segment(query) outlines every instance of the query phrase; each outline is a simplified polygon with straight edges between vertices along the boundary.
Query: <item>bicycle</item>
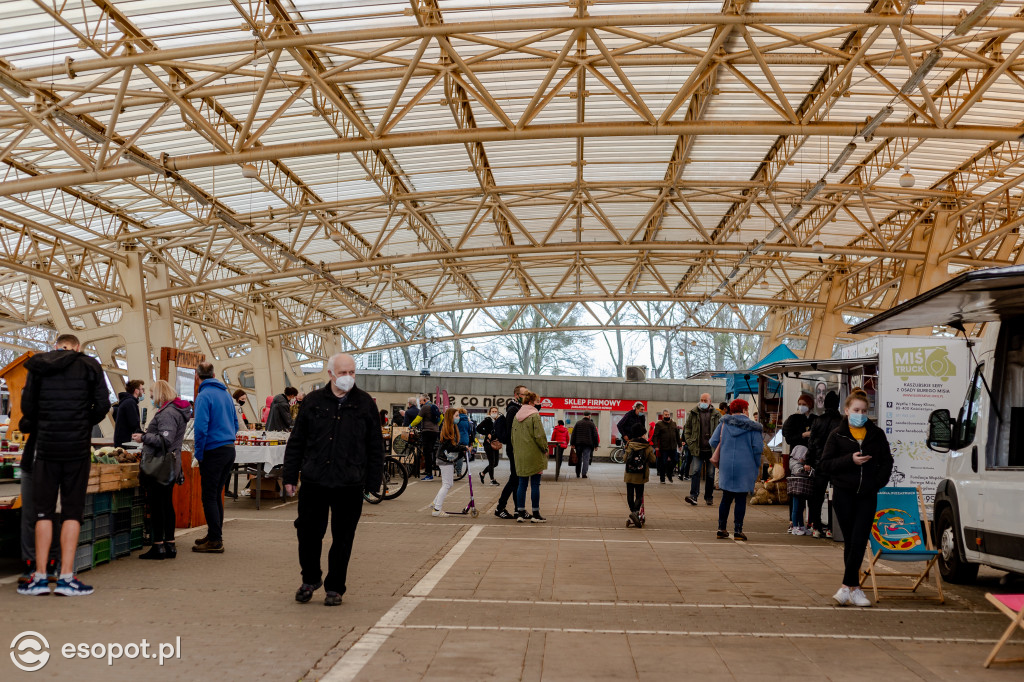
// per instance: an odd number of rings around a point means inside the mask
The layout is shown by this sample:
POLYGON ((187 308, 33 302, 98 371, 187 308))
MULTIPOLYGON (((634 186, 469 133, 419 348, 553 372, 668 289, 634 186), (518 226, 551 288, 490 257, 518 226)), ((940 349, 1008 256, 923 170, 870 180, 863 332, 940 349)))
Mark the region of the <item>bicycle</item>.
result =
POLYGON ((612 448, 609 454, 610 459, 614 463, 620 464, 624 463, 625 459, 625 448, 620 445, 612 448))
POLYGON ((372 504, 377 504, 386 499, 395 499, 407 489, 409 473, 405 466, 399 458, 390 455, 385 457, 381 483, 381 487, 376 491, 364 492, 364 499, 372 504))

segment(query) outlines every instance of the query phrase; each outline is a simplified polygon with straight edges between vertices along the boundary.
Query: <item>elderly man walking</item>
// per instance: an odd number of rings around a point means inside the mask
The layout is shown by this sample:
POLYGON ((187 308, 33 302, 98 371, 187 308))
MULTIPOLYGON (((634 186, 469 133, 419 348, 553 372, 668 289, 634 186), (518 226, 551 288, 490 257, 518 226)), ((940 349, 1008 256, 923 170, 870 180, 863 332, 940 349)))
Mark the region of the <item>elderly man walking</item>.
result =
POLYGON ((661 483, 665 483, 667 477, 670 484, 673 480, 673 475, 679 447, 681 443, 679 436, 679 430, 672 418, 669 410, 663 410, 660 419, 655 426, 651 443, 658 451, 657 470, 661 483))
POLYGON ((709 441, 722 417, 721 413, 712 408, 710 393, 703 393, 697 406, 689 411, 684 427, 684 439, 696 463, 691 479, 690 495, 684 499, 689 504, 696 505, 700 490, 701 479, 705 481, 704 499, 708 506, 713 505, 714 479, 714 467, 709 463, 713 452, 709 441))
POLYGON ((356 380, 355 359, 349 354, 336 354, 327 361, 329 385, 307 394, 286 447, 283 479, 287 496, 294 496, 301 472, 302 485, 296 522, 302 582, 295 595, 296 602, 307 603, 322 585, 326 592, 324 604, 328 606, 340 605, 346 589, 347 570, 356 529, 361 513, 364 490, 378 489, 383 473, 384 444, 377 407, 371 395, 355 386, 356 380), (320 559, 329 516, 333 543, 328 554, 328 574, 323 580, 320 559))

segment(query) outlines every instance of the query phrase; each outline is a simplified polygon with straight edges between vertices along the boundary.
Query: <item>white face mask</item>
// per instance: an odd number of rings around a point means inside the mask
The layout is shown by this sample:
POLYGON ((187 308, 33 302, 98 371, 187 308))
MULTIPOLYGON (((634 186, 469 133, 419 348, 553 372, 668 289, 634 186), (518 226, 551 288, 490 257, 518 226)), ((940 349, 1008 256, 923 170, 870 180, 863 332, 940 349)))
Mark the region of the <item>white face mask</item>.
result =
POLYGON ((352 389, 355 384, 355 378, 350 375, 343 375, 335 378, 335 386, 343 392, 347 392, 352 389))
POLYGON ((798 407, 798 411, 802 414, 806 414, 808 413, 810 408, 805 404, 800 404, 798 407))
POLYGON ((697 406, 702 410, 706 410, 710 407, 710 403, 702 402, 697 406))

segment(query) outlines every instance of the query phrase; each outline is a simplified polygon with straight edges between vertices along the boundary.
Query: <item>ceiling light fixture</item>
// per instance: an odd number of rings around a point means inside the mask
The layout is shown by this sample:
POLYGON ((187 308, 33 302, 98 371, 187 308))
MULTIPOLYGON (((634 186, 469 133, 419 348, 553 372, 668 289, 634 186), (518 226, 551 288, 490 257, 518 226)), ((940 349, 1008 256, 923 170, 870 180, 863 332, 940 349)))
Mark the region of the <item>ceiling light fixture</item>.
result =
POLYGON ((204 207, 210 205, 210 200, 200 189, 181 176, 175 179, 175 184, 184 192, 190 196, 199 204, 204 207))
POLYGON ((225 211, 218 211, 217 214, 220 219, 227 224, 237 230, 243 231, 249 228, 239 221, 232 215, 225 211))
POLYGON ((890 104, 881 108, 878 113, 866 123, 864 129, 859 133, 866 141, 870 141, 878 127, 894 112, 894 108, 890 104))
POLYGON ((812 186, 807 192, 804 197, 802 201, 807 202, 811 201, 821 190, 825 188, 825 183, 824 179, 821 179, 812 186))
POLYGON ((254 179, 259 177, 258 169, 255 165, 250 163, 242 164, 241 170, 243 178, 254 179))
POLYGON ((965 14, 961 11, 962 20, 953 30, 954 34, 960 36, 964 35, 970 30, 996 6, 1001 0, 983 0, 969 13, 965 14))
POLYGON ((856 150, 857 147, 855 143, 851 142, 840 152, 840 154, 828 169, 829 173, 837 173, 856 150))
POLYGON ((900 176, 899 181, 900 186, 904 188, 910 188, 914 186, 916 180, 915 176, 911 172, 909 162, 908 162, 905 168, 904 173, 900 176))
POLYGON ((103 134, 96 130, 80 119, 66 111, 58 108, 53 111, 52 116, 59 120, 72 129, 95 142, 100 143, 108 142, 108 138, 103 134))
POLYGON ((151 172, 166 176, 169 171, 158 162, 150 160, 132 151, 126 151, 123 155, 127 160, 151 171, 151 172))
POLYGON ((900 90, 900 94, 908 94, 916 90, 930 71, 936 64, 942 56, 942 51, 938 48, 934 48, 925 58, 917 69, 906 82, 900 90))
POLYGON ((799 204, 794 205, 784 218, 784 222, 788 223, 794 219, 798 214, 802 206, 798 203, 799 204))
POLYGON ((824 245, 820 240, 814 242, 811 247, 814 252, 824 252, 824 245))

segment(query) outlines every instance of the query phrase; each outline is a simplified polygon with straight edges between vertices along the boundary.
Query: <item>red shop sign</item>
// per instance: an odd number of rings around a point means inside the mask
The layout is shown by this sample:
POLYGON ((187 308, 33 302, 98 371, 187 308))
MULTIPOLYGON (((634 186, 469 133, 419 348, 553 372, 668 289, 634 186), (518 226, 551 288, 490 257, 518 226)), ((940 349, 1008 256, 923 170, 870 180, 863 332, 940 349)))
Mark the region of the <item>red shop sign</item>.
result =
POLYGON ((623 412, 631 410, 636 402, 640 402, 647 411, 647 401, 604 399, 560 398, 543 398, 540 403, 541 407, 551 409, 561 409, 577 411, 612 411, 623 412))

